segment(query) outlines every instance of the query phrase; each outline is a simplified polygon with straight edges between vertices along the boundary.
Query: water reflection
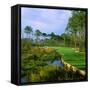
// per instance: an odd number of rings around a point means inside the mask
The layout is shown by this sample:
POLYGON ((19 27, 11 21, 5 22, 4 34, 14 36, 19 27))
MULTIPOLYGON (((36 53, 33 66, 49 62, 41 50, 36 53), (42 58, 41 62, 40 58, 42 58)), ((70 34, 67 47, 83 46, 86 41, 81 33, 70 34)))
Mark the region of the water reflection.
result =
POLYGON ((50 64, 53 65, 63 67, 64 67, 64 65, 61 60, 55 60, 50 64))

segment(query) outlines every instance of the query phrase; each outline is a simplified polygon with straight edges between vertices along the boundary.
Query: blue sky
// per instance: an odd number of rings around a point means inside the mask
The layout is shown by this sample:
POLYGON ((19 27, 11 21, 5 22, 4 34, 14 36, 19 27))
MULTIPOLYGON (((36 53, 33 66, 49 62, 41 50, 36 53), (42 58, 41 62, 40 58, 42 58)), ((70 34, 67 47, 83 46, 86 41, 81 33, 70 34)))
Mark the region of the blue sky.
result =
POLYGON ((68 22, 68 20, 71 16, 71 11, 69 10, 64 10, 50 9, 42 9, 38 8, 40 9, 34 8, 28 8, 25 7, 21 8, 21 24, 22 34, 25 34, 23 33, 24 31, 25 26, 27 26, 27 25, 32 27, 34 32, 37 28, 38 29, 42 32, 44 33, 44 32, 48 34, 51 34, 49 33, 53 32, 58 35, 62 35, 60 34, 64 33, 66 27, 68 22))

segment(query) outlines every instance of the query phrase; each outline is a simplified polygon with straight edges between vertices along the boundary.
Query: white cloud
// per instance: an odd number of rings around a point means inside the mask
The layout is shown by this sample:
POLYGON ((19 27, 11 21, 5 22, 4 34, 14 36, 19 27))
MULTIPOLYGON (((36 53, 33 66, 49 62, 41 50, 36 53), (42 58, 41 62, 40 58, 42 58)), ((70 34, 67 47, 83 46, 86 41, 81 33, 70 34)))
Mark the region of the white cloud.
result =
POLYGON ((22 29, 27 25, 29 25, 33 27, 35 29, 33 30, 37 29, 41 30, 40 31, 48 33, 55 32, 57 34, 62 34, 60 33, 64 32, 64 30, 67 24, 68 20, 71 15, 71 12, 67 10, 62 10, 48 9, 38 9, 32 8, 34 9, 30 8, 23 8, 22 11, 22 17, 21 15, 22 19, 22 29))

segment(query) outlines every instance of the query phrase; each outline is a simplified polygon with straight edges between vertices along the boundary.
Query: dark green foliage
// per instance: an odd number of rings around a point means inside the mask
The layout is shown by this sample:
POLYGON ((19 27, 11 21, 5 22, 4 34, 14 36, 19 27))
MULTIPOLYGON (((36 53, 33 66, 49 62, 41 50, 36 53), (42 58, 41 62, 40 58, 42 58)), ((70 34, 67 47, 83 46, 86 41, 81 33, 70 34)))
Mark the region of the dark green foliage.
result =
POLYGON ((73 11, 72 13, 72 17, 70 18, 69 19, 66 29, 66 30, 68 33, 66 34, 70 33, 71 37, 70 39, 74 41, 74 47, 77 48, 78 47, 80 52, 85 50, 85 33, 86 29, 85 31, 85 23, 86 25, 85 20, 86 13, 83 11, 73 11))

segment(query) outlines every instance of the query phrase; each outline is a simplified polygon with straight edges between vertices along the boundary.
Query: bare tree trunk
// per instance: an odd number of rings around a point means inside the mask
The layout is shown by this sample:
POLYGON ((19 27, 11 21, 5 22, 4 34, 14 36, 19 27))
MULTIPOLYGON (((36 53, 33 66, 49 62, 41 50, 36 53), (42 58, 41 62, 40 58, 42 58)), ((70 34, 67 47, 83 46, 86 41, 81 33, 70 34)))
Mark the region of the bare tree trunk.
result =
POLYGON ((74 39, 75 49, 77 47, 76 36, 76 32, 75 34, 74 39))
POLYGON ((66 45, 65 40, 65 36, 64 39, 64 47, 66 46, 65 43, 66 45))

